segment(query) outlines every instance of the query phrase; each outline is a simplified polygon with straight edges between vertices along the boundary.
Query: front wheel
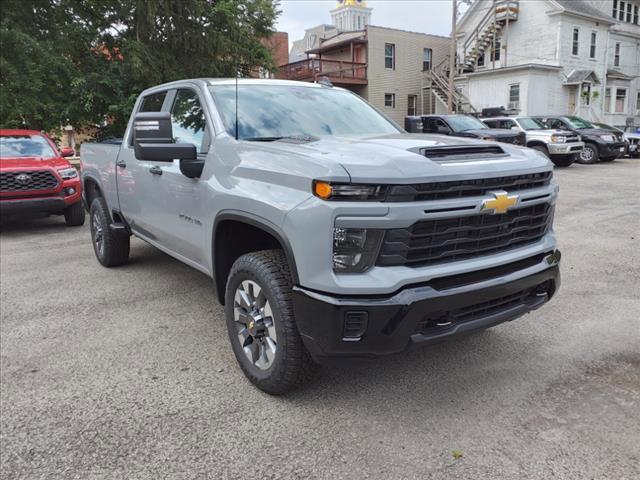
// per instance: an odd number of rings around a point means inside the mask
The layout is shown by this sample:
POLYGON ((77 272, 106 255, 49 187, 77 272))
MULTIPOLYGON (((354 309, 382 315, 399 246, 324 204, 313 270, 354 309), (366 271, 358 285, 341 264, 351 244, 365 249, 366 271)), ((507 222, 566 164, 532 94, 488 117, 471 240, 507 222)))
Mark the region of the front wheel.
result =
POLYGON ((267 393, 276 395, 286 393, 303 384, 311 378, 317 368, 305 347, 298 331, 294 316, 291 294, 292 290, 291 278, 286 257, 281 250, 270 250, 244 254, 233 265, 226 285, 225 306, 225 313, 228 332, 234 353, 240 367, 247 378, 260 389, 267 393))
POLYGON ((579 153, 578 163, 585 164, 596 164, 599 160, 599 155, 598 150, 596 146, 592 144, 585 144, 584 149, 579 153))
POLYGON ((81 200, 76 203, 71 205, 64 210, 64 214, 65 220, 67 226, 82 226, 85 221, 85 212, 84 207, 81 200))

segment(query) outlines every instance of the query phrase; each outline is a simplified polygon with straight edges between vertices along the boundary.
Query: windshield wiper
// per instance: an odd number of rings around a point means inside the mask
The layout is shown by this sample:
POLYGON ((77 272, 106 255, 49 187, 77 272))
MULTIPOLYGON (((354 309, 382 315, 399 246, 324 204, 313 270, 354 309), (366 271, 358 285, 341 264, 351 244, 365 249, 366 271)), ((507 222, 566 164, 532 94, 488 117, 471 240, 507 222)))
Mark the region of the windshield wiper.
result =
POLYGON ((270 136, 266 136, 264 137, 251 137, 243 138, 242 140, 248 141, 265 142, 271 142, 283 139, 285 137, 279 136, 274 136, 268 137, 270 136))

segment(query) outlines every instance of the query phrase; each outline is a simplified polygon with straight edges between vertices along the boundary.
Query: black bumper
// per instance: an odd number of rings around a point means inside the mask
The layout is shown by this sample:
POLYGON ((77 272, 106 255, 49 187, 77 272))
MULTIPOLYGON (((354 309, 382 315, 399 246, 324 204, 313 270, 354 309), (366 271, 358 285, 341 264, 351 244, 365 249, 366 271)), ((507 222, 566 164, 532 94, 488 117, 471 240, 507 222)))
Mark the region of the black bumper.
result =
POLYGON ((613 157, 621 157, 626 154, 627 146, 626 142, 619 142, 615 143, 598 143, 598 152, 600 157, 610 158, 613 157))
POLYGON ((556 251, 530 260, 527 264, 518 261, 511 270, 506 266, 475 273, 435 280, 432 284, 405 289, 389 297, 337 297, 294 287, 294 307, 298 327, 307 348, 316 360, 321 362, 330 358, 371 358, 403 351, 412 347, 437 342, 469 331, 486 328, 515 319, 541 306, 553 296, 560 286, 559 260, 561 254, 556 251))
POLYGON ((0 200, 0 213, 5 214, 44 212, 62 212, 66 207, 64 199, 60 197, 46 197, 42 198, 32 198, 28 199, 24 198, 18 199, 4 199, 0 200))

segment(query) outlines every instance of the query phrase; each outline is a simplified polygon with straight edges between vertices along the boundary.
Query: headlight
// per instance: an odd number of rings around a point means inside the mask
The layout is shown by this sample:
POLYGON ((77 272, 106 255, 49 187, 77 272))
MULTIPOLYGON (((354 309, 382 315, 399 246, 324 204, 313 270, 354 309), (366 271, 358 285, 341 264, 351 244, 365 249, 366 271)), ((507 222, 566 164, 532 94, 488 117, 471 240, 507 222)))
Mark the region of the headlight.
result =
POLYGON ((601 135, 600 137, 603 141, 608 142, 615 142, 615 137, 612 135, 601 135))
POLYGON ((382 230, 356 229, 334 228, 333 243, 333 268, 336 273, 361 273, 372 267, 376 260, 380 247, 384 233, 382 230))
POLYGON ((565 143, 566 141, 566 136, 560 135, 552 135, 551 138, 551 142, 554 143, 565 143))
POLYGON ((78 176, 77 170, 75 168, 71 167, 72 168, 66 168, 58 170, 58 173, 63 180, 67 180, 75 178, 78 176))
POLYGON ((324 200, 359 201, 378 201, 383 200, 386 193, 386 187, 379 185, 347 184, 339 184, 320 181, 313 181, 313 193, 320 198, 324 200))

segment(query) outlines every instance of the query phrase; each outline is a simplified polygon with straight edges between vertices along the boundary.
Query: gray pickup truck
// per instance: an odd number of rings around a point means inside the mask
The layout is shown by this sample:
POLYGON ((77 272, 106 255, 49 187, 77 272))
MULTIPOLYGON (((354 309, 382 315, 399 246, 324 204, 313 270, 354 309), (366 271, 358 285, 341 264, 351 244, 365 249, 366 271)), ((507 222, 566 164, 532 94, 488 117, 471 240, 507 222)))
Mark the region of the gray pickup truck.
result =
POLYGON ((86 202, 90 209, 91 238, 98 261, 107 268, 128 262, 130 235, 134 235, 214 279, 218 300, 225 305, 227 329, 236 359, 248 379, 267 393, 283 394, 308 379, 318 363, 390 354, 517 318, 547 302, 559 288, 559 258, 552 226, 558 189, 552 178, 552 165, 542 153, 521 147, 439 135, 408 134, 354 93, 326 85, 270 80, 199 79, 169 83, 144 91, 136 103, 122 145, 86 143, 81 147, 82 175, 86 202))

